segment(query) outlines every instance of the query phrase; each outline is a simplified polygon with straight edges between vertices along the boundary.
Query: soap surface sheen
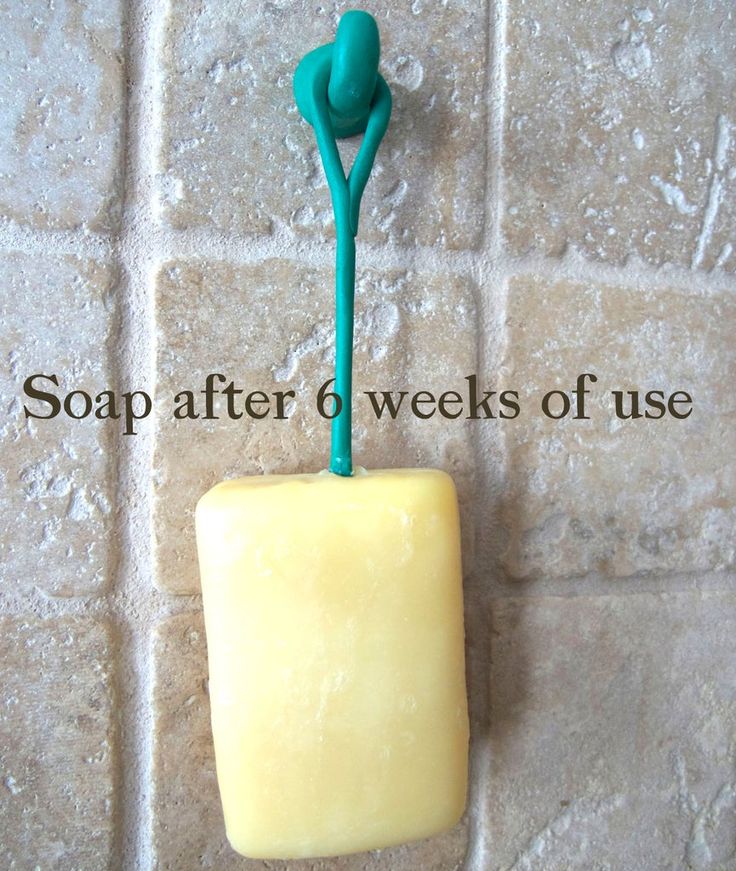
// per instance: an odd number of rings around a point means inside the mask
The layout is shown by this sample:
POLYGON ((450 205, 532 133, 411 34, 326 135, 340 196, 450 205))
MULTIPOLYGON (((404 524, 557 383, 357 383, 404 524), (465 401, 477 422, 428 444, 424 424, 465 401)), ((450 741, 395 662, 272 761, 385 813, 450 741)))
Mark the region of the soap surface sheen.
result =
POLYGON ((467 782, 468 722, 465 680, 460 530, 455 486, 447 473, 429 469, 359 471, 349 478, 327 473, 242 478, 219 483, 201 498, 195 514, 208 650, 213 731, 218 779, 228 838, 235 851, 254 858, 299 858, 338 855, 381 848, 430 836, 453 826, 464 812, 467 782))

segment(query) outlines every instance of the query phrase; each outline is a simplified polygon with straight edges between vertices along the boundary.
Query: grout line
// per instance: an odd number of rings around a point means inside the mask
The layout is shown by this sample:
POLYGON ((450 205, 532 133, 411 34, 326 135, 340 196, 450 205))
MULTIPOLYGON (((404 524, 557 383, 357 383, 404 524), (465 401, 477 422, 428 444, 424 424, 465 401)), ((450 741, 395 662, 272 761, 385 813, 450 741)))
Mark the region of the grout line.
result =
POLYGON ((645 594, 732 593, 736 592, 736 573, 732 567, 727 569, 677 571, 673 570, 652 574, 640 573, 615 579, 600 573, 593 573, 583 576, 555 577, 534 579, 494 578, 489 585, 489 595, 491 599, 518 598, 574 598, 580 596, 594 597, 615 596, 622 598, 645 594))
MULTIPOLYGON (((548 598, 605 597, 627 598, 639 595, 736 594, 736 569, 730 567, 703 571, 691 570, 673 572, 667 571, 651 575, 637 574, 615 579, 596 572, 587 575, 536 579, 494 578, 482 580, 490 601, 512 598, 537 599, 548 598)), ((15 594, 0 590, 0 616, 22 617, 30 613, 42 620, 52 617, 107 617, 118 622, 141 620, 143 612, 160 620, 184 614, 199 614, 202 610, 201 594, 181 594, 153 589, 141 600, 131 597, 128 591, 123 590, 106 595, 93 593, 73 596, 53 596, 37 588, 33 592, 15 594)), ((465 579, 466 584, 477 583, 470 572, 465 579)))
MULTIPOLYGON (((478 373, 495 372, 498 340, 502 334, 498 326, 504 306, 503 293, 505 286, 501 225, 504 191, 502 166, 507 0, 489 0, 486 30, 486 65, 485 99, 487 128, 485 139, 486 153, 485 221, 481 249, 476 255, 473 271, 477 286, 477 319, 476 332, 478 373)), ((484 571, 473 571, 468 586, 469 607, 466 606, 466 626, 470 638, 468 670, 471 690, 471 726, 474 732, 469 759, 469 781, 470 785, 468 845, 464 863, 465 871, 483 871, 489 863, 488 825, 491 759, 490 732, 490 689, 488 678, 491 650, 490 613, 488 591, 484 571)), ((495 526, 492 506, 498 489, 492 484, 497 463, 505 463, 503 444, 496 430, 473 428, 474 463, 477 473, 474 496, 475 516, 484 519, 476 525, 475 561, 478 566, 492 566, 493 533, 489 537, 484 527, 495 526)))
POLYGON ((669 263, 656 267, 634 256, 629 257, 624 265, 593 261, 570 245, 568 250, 561 257, 557 258, 532 253, 519 257, 505 256, 502 260, 502 270, 505 277, 510 278, 519 275, 534 273, 555 281, 562 279, 573 281, 614 285, 635 290, 659 290, 671 288, 685 293, 702 296, 736 292, 736 275, 719 270, 708 272, 697 272, 687 267, 669 263))
POLYGON ((489 42, 489 77, 486 103, 488 112, 487 152, 488 186, 486 192, 486 209, 487 217, 486 236, 481 250, 489 252, 493 263, 499 264, 504 254, 502 227, 505 196, 505 188, 503 170, 504 122, 506 95, 506 56, 507 0, 490 0, 490 8, 492 29, 489 42))
POLYGON ((59 596, 47 594, 39 588, 29 593, 15 593, 0 592, 0 616, 15 616, 20 617, 31 614, 40 619, 55 617, 108 617, 117 622, 122 622, 142 619, 142 614, 158 616, 164 619, 182 614, 195 614, 202 610, 201 598, 199 594, 185 595, 155 590, 142 601, 133 598, 126 590, 108 595, 94 593, 71 596, 59 596))
MULTIPOLYGON (((487 822, 487 795, 489 783, 488 772, 490 768, 490 745, 488 740, 481 742, 474 740, 470 745, 468 761, 469 769, 469 783, 471 799, 469 806, 468 831, 468 844, 462 867, 467 871, 483 871, 487 866, 486 828, 487 822)), ((480 727, 471 717, 471 731, 480 727)))
POLYGON ((85 228, 66 230, 40 230, 22 225, 4 217, 0 222, 0 250, 11 251, 15 250, 27 253, 36 254, 40 251, 51 254, 76 256, 83 255, 90 258, 105 258, 110 256, 112 251, 112 242, 109 235, 90 232, 85 228))
MULTIPOLYGON (((120 548, 119 568, 110 603, 120 625, 121 759, 120 827, 122 838, 117 866, 126 871, 148 871, 154 865, 152 813, 153 799, 153 684, 152 633, 162 609, 161 596, 153 587, 152 570, 151 470, 153 447, 153 424, 150 418, 142 422, 135 438, 118 434, 118 505, 120 548)), ((128 77, 124 204, 120 234, 114 249, 125 276, 121 289, 120 381, 153 395, 155 383, 155 337, 153 287, 160 242, 155 215, 156 158, 160 141, 160 114, 158 102, 157 60, 164 21, 169 7, 158 0, 131 0, 127 7, 126 36, 126 65, 128 77)))
MULTIPOLYGON (((484 274, 492 274, 503 280, 534 272, 556 281, 562 279, 614 285, 636 289, 661 289, 670 286, 683 292, 704 295, 736 292, 736 275, 716 269, 704 272, 668 262, 658 267, 631 255, 624 264, 593 261, 570 245, 563 255, 554 258, 534 251, 516 257, 503 251, 500 236, 501 213, 491 202, 491 213, 486 216, 488 231, 481 250, 449 250, 420 245, 405 247, 392 242, 380 243, 356 242, 360 258, 376 269, 409 269, 421 272, 460 274, 475 274, 480 266, 484 274)), ((143 246, 164 252, 165 259, 226 260, 234 264, 249 265, 270 258, 293 260, 316 266, 335 267, 332 247, 320 238, 299 236, 280 226, 269 236, 249 236, 220 233, 211 228, 177 230, 149 225, 149 238, 140 241, 143 246)), ((107 258, 116 249, 109 237, 80 230, 62 231, 37 230, 0 220, 0 250, 17 250, 34 254, 41 250, 59 255, 107 258)), ((502 187, 498 168, 491 171, 491 198, 502 187)))

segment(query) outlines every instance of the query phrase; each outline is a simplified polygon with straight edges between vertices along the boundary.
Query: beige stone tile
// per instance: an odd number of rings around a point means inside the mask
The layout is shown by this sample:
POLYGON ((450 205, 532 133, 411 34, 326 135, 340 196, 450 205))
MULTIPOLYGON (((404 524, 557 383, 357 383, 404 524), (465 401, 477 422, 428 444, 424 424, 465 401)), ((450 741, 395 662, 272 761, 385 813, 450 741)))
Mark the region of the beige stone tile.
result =
POLYGON ((445 835, 401 847, 323 860, 285 861, 265 861, 245 859, 232 850, 226 840, 215 774, 207 690, 207 668, 205 634, 201 614, 172 617, 158 628, 155 647, 156 661, 154 771, 155 787, 154 842, 157 868, 161 871, 183 871, 190 868, 212 868, 221 871, 240 869, 279 871, 394 871, 457 871, 461 866, 467 843, 467 825, 465 820, 445 835))
MULTIPOLYGON (((157 295, 158 351, 154 476, 157 583, 171 592, 190 593, 200 589, 193 536, 193 512, 197 499, 219 480, 228 477, 321 470, 329 463, 330 424, 317 414, 315 399, 320 386, 333 376, 333 270, 310 268, 279 259, 239 268, 223 263, 183 263, 166 265, 160 274, 157 295), (287 420, 225 420, 172 420, 173 398, 180 390, 202 391, 208 373, 220 373, 246 391, 294 390, 296 395, 287 420)), ((471 421, 414 418, 406 405, 394 420, 377 420, 363 391, 443 390, 468 388, 463 378, 476 370, 475 304, 467 281, 447 275, 429 277, 409 272, 365 272, 359 278, 356 299, 354 462, 367 467, 428 466, 444 468, 453 475, 459 490, 463 520, 466 569, 472 560, 472 466, 471 421)), ((221 396, 214 413, 227 413, 221 396)))
POLYGON ((736 20, 730 0, 709 0, 695 4, 686 0, 637 6, 620 2, 582 3, 575 0, 512 3, 509 9, 504 159, 506 186, 504 231, 512 251, 519 253, 532 249, 555 255, 571 246, 596 259, 622 263, 631 253, 653 264, 669 262, 709 269, 718 264, 731 271, 736 269, 736 123, 733 94, 736 89, 736 20))
POLYGON ((736 597, 732 594, 691 594, 587 598, 528 598, 493 602, 491 693, 491 770, 488 782, 487 832, 490 845, 489 871, 512 868, 528 871, 571 871, 575 869, 732 869, 736 796, 733 755, 736 738, 736 700, 734 692, 736 653, 736 597))
MULTIPOLYGON (((101 591, 106 584, 114 549, 112 538, 114 467, 112 440, 119 423, 88 417, 77 421, 62 412, 52 419, 25 418, 24 407, 33 413, 47 415, 53 411, 47 402, 29 398, 24 392, 24 381, 33 374, 57 375, 59 387, 48 381, 34 381, 33 386, 62 400, 72 390, 83 389, 92 397, 115 386, 111 350, 117 323, 113 293, 115 274, 108 265, 69 257, 46 257, 7 253, 1 256, 4 285, 0 309, 1 346, 0 399, 6 414, 0 427, 4 457, 0 471, 0 510, 5 517, 14 519, 0 530, 0 586, 6 592, 29 592, 37 587, 51 595, 80 595, 101 591)), ((78 396, 71 409, 79 415, 81 407, 78 396)))
POLYGON ((120 210, 122 124, 124 115, 124 80, 122 38, 122 6, 121 0, 96 0, 83 4, 67 0, 52 3, 26 0, 22 3, 3 3, 0 9, 0 52, 3 58, 3 85, 0 91, 0 124, 5 134, 0 141, 0 215, 38 228, 67 228, 86 226, 96 231, 115 228, 120 210))
MULTIPOLYGON (((206 226, 233 232, 268 233, 272 226, 286 224, 299 234, 321 237, 332 230, 331 204, 311 128, 301 120, 292 97, 292 74, 304 53, 333 39, 339 17, 351 4, 270 3, 186 0, 173 6, 166 34, 164 93, 164 144, 160 190, 163 219, 176 227, 206 226)), ((363 201, 361 238, 468 248, 477 243, 482 228, 485 170, 483 87, 486 61, 486 3, 433 4, 421 1, 391 6, 371 0, 360 7, 376 15, 382 39, 382 72, 393 92, 394 114, 363 201)), ((351 141, 344 149, 345 166, 351 164, 357 147, 351 141)))
POLYGON ((76 618, 39 619, 34 617, 0 617, 0 815, 3 833, 0 843, 0 864, 6 869, 106 869, 112 867, 114 834, 116 759, 113 713, 112 645, 106 625, 91 620, 76 618))
POLYGON ((736 377, 736 356, 732 339, 736 307, 731 297, 706 297, 668 289, 623 288, 521 276, 509 283, 508 346, 503 375, 504 386, 520 390, 522 415, 502 425, 509 453, 509 474, 502 512, 509 540, 504 559, 509 574, 522 578, 574 576, 596 571, 611 576, 725 568, 733 565, 736 524, 736 435, 733 429, 733 384, 736 377), (612 390, 687 391, 694 398, 690 418, 621 420, 616 417, 612 390), (575 420, 572 415, 556 422, 541 413, 541 396, 553 389, 572 391, 578 374, 587 372, 598 376, 585 405, 589 420, 575 420))

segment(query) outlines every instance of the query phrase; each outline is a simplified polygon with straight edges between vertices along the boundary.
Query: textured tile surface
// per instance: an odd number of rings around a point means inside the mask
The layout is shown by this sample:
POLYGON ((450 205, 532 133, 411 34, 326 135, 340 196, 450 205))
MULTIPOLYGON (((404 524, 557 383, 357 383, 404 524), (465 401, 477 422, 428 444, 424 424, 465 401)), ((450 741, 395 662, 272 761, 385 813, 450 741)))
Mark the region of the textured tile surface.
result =
MULTIPOLYGON (((292 95, 292 75, 305 50, 332 41, 339 16, 349 5, 332 2, 315 7, 307 3, 271 3, 189 0, 173 5, 166 37, 164 144, 161 200, 164 219, 175 226, 210 226, 221 230, 265 233, 275 224, 287 224, 299 233, 321 237, 332 222, 330 200, 311 128, 298 115, 292 95)), ((486 55, 485 3, 436 4, 419 2, 392 5, 368 2, 360 7, 376 15, 382 39, 382 73, 393 90, 394 115, 365 195, 361 239, 387 239, 464 248, 477 243, 483 221, 485 110, 482 101, 486 55)), ((357 148, 351 141, 344 149, 346 166, 351 164, 357 148)))
POLYGON ((157 868, 161 871, 180 871, 191 868, 211 868, 223 871, 246 869, 253 871, 373 871, 389 868, 393 871, 456 871, 461 867, 467 840, 467 827, 464 821, 447 834, 398 848, 324 860, 284 861, 261 861, 244 859, 233 852, 226 841, 215 775, 207 687, 206 642, 201 614, 175 616, 160 626, 156 638, 156 678, 155 701, 156 733, 154 756, 154 772, 156 787, 154 833, 157 868))
POLYGON ((510 868, 527 871, 570 871, 574 869, 644 869, 716 871, 735 867, 736 780, 733 755, 736 738, 736 698, 734 694, 736 651, 736 598, 731 594, 688 594, 657 596, 509 599, 494 602, 491 686, 491 774, 488 784, 488 830, 491 871, 510 868))
MULTIPOLYGON (((444 836, 397 849, 327 860, 267 863, 239 858, 226 844, 215 777, 209 717, 205 637, 199 606, 192 514, 197 498, 223 476, 318 470, 327 464, 330 426, 314 409, 315 391, 333 374, 333 271, 306 264, 334 237, 330 200, 311 129, 299 116, 292 98, 292 72, 305 51, 331 40, 346 2, 0 0, 0 262, 3 278, 0 306, 0 701, 0 868, 16 871, 234 871, 736 871, 736 649, 736 400, 735 301, 729 285, 736 266, 736 13, 731 0, 589 3, 582 0, 409 0, 365 5, 378 19, 395 112, 362 204, 357 308, 355 460, 368 467, 430 465, 447 469, 458 483, 463 517, 469 692, 475 741, 490 739, 489 764, 470 784, 477 817, 444 836), (156 379, 155 437, 121 438, 119 422, 25 419, 22 381, 39 371, 60 376, 60 390, 136 389, 149 371, 156 379), (376 420, 363 390, 467 390, 479 345, 492 353, 481 389, 519 389, 524 412, 516 421, 418 420, 404 403, 397 420, 376 420), (226 420, 223 394, 214 401, 219 420, 172 420, 173 394, 192 389, 202 416, 204 377, 219 371, 244 391, 297 391, 284 420, 226 420), (616 420, 610 390, 690 390, 695 408, 688 420, 616 420), (599 376, 586 401, 591 420, 548 420, 538 409, 543 392, 570 389, 581 371, 599 376), (481 290, 447 272, 492 275, 481 290), (134 199, 133 222, 120 227, 123 193, 134 199), (543 260, 560 280, 528 275, 543 260), (507 301, 496 276, 513 269, 507 301), (515 595, 486 607, 492 589, 515 595)), ((340 144, 346 167, 359 143, 340 144)))
MULTIPOLYGON (((80 389, 94 397, 102 390, 114 388, 110 345, 116 326, 113 297, 114 272, 106 265, 72 258, 36 257, 6 253, 1 256, 4 286, 0 309, 2 367, 0 371, 0 397, 5 414, 0 425, 4 458, 0 479, 0 511, 14 523, 5 523, 0 533, 0 585, 5 592, 28 592, 37 587, 51 595, 78 595, 100 591, 106 582, 115 546, 111 543, 114 461, 111 445, 118 423, 88 417, 77 421, 62 412, 53 419, 26 419, 24 405, 35 414, 49 414, 52 410, 46 401, 33 400, 24 394, 24 381, 33 374, 57 375, 59 387, 47 381, 35 381, 33 386, 62 400, 69 391, 80 389)), ((82 413, 79 396, 70 407, 76 413, 82 413)))
POLYGON ((736 436, 733 425, 736 355, 732 338, 736 307, 731 296, 704 297, 668 289, 625 288, 560 281, 552 283, 530 276, 513 279, 509 285, 507 358, 504 367, 504 386, 520 390, 522 413, 516 420, 504 422, 510 465, 503 512, 509 542, 504 558, 507 570, 516 577, 562 577, 598 571, 611 576, 722 568, 733 565, 736 524, 736 436), (694 400, 689 418, 618 420, 611 391, 688 391, 694 400), (579 372, 598 376, 585 403, 589 420, 574 420, 575 408, 560 421, 547 419, 540 410, 542 395, 552 390, 572 391, 579 372))
POLYGON ((1 617, 0 624, 0 814, 3 834, 0 840, 0 864, 6 869, 106 869, 112 866, 114 819, 115 742, 113 733, 112 650, 106 626, 89 620, 74 618, 37 619, 1 617))
POLYGON ((736 82, 736 18, 731 0, 709 0, 695 4, 685 0, 634 6, 619 1, 593 4, 572 0, 512 3, 509 10, 504 166, 507 177, 504 231, 514 252, 536 249, 555 255, 572 245, 594 258, 621 263, 634 254, 656 265, 667 261, 709 269, 718 263, 732 272, 736 267, 736 110, 733 99, 736 82))
POLYGON ((118 0, 92 0, 82 3, 71 0, 49 3, 38 0, 0 3, 0 56, 4 62, 0 87, 0 121, 4 134, 0 142, 0 215, 36 227, 70 228, 84 225, 97 231, 114 228, 120 211, 121 141, 123 116, 122 3, 118 0))
MULTIPOLYGON (((157 296, 158 349, 157 434, 154 473, 158 583, 173 592, 197 592, 199 585, 193 538, 193 511, 198 497, 222 478, 265 473, 318 471, 328 464, 330 422, 317 415, 315 398, 321 384, 333 377, 333 272, 273 259, 261 264, 239 268, 224 264, 173 264, 161 271, 157 296), (295 390, 293 407, 285 405, 288 420, 263 419, 172 420, 172 397, 180 390, 202 391, 208 373, 221 373, 245 391, 295 390)), ((471 290, 464 281, 446 275, 431 278, 408 272, 365 272, 359 280, 356 296, 354 462, 369 468, 428 465, 443 468, 454 475, 463 509, 471 503, 471 471, 470 422, 439 417, 419 421, 403 405, 395 420, 377 420, 363 391, 443 390, 468 388, 463 377, 475 371, 475 320, 471 290)), ((464 512, 465 557, 470 561, 471 524, 468 510, 464 512)), ((214 413, 224 415, 227 403, 219 396, 214 413)), ((244 411, 242 395, 236 408, 244 411)), ((198 410, 204 414, 200 393, 198 410)))

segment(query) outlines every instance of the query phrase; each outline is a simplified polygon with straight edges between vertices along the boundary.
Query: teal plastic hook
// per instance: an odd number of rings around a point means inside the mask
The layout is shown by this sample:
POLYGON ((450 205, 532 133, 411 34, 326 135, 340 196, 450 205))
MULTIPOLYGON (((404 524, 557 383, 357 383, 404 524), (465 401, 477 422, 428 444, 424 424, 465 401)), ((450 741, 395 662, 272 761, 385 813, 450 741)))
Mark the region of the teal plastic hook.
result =
POLYGON ((327 73, 327 106, 335 138, 346 138, 364 132, 367 126, 379 76, 380 37, 376 23, 371 15, 363 11, 354 10, 345 13, 340 19, 334 43, 319 47, 305 56, 297 67, 294 77, 294 92, 297 105, 304 119, 314 127, 313 83, 317 77, 323 80, 325 69, 327 73))
POLYGON ((333 418, 330 471, 345 476, 352 475, 352 367, 355 273, 355 237, 358 231, 360 203, 378 148, 388 126, 392 103, 390 89, 378 71, 380 40, 376 21, 365 11, 349 11, 342 16, 337 30, 335 42, 312 51, 302 59, 294 74, 294 92, 297 105, 304 119, 313 127, 331 195, 336 227, 336 355, 334 392, 339 398, 339 409, 333 418), (364 137, 349 175, 345 175, 336 140, 363 133, 364 137))

